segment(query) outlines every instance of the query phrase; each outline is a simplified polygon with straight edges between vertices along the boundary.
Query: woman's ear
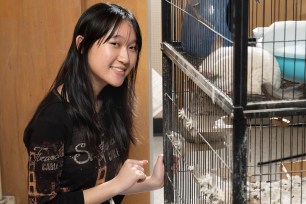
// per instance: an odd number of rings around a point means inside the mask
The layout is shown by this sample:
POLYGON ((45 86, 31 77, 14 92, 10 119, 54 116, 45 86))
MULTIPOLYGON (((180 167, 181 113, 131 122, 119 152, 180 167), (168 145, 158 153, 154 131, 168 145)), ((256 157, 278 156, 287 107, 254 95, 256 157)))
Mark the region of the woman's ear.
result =
POLYGON ((78 50, 80 44, 84 38, 82 35, 78 35, 76 38, 76 46, 78 50))

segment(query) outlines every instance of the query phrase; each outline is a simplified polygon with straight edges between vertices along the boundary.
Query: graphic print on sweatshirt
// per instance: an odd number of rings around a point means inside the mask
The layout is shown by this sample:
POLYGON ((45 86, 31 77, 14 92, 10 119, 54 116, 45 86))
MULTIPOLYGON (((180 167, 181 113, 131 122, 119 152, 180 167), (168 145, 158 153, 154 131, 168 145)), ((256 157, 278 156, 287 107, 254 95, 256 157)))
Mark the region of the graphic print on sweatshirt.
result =
MULTIPOLYGON (((30 152, 29 171, 29 203, 39 203, 49 201, 59 194, 90 188, 113 178, 117 173, 122 164, 115 140, 111 139, 106 141, 102 140, 99 146, 99 154, 94 154, 90 153, 87 143, 82 139, 80 139, 64 147, 64 141, 51 142, 42 144, 33 144, 30 152)), ((82 138, 81 136, 83 131, 79 129, 77 131, 73 131, 74 137, 77 138, 82 138)))

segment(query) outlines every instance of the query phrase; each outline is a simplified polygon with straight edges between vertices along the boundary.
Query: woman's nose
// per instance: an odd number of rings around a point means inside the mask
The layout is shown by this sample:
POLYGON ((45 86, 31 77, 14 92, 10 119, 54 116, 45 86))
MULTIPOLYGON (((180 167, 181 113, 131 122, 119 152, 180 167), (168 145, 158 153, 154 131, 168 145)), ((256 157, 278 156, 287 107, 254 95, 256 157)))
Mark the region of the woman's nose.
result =
POLYGON ((124 47, 122 47, 119 54, 118 59, 120 61, 125 64, 128 64, 129 62, 129 56, 128 49, 124 47))

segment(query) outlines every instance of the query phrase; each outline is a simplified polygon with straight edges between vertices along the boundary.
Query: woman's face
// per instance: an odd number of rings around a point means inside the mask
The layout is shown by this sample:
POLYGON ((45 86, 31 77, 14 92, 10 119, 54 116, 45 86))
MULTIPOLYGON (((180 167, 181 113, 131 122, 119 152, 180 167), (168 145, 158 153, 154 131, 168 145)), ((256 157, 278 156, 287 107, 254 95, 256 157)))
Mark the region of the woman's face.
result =
MULTIPOLYGON (((115 87, 121 86, 125 78, 135 66, 137 60, 138 52, 136 44, 136 35, 132 27, 128 21, 123 21, 119 26, 117 30, 111 38, 106 42, 102 42, 96 41, 90 49, 88 55, 88 60, 90 68, 90 75, 95 94, 97 95, 107 84, 111 85, 115 87)), ((106 36, 104 39, 108 38, 106 36)))

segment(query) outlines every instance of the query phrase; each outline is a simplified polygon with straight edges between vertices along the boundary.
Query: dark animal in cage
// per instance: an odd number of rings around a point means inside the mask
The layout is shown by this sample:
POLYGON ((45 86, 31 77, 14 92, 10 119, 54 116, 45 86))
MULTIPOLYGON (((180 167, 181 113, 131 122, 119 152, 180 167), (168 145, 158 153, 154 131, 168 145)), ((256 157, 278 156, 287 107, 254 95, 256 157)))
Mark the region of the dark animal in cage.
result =
POLYGON ((228 119, 220 109, 215 108, 215 105, 206 101, 211 99, 208 99, 200 89, 191 89, 189 93, 190 95, 190 104, 187 105, 178 110, 178 116, 180 123, 180 127, 184 137, 188 142, 196 143, 215 142, 224 142, 228 134, 230 134, 228 130, 232 128, 232 124, 227 124, 228 119))

